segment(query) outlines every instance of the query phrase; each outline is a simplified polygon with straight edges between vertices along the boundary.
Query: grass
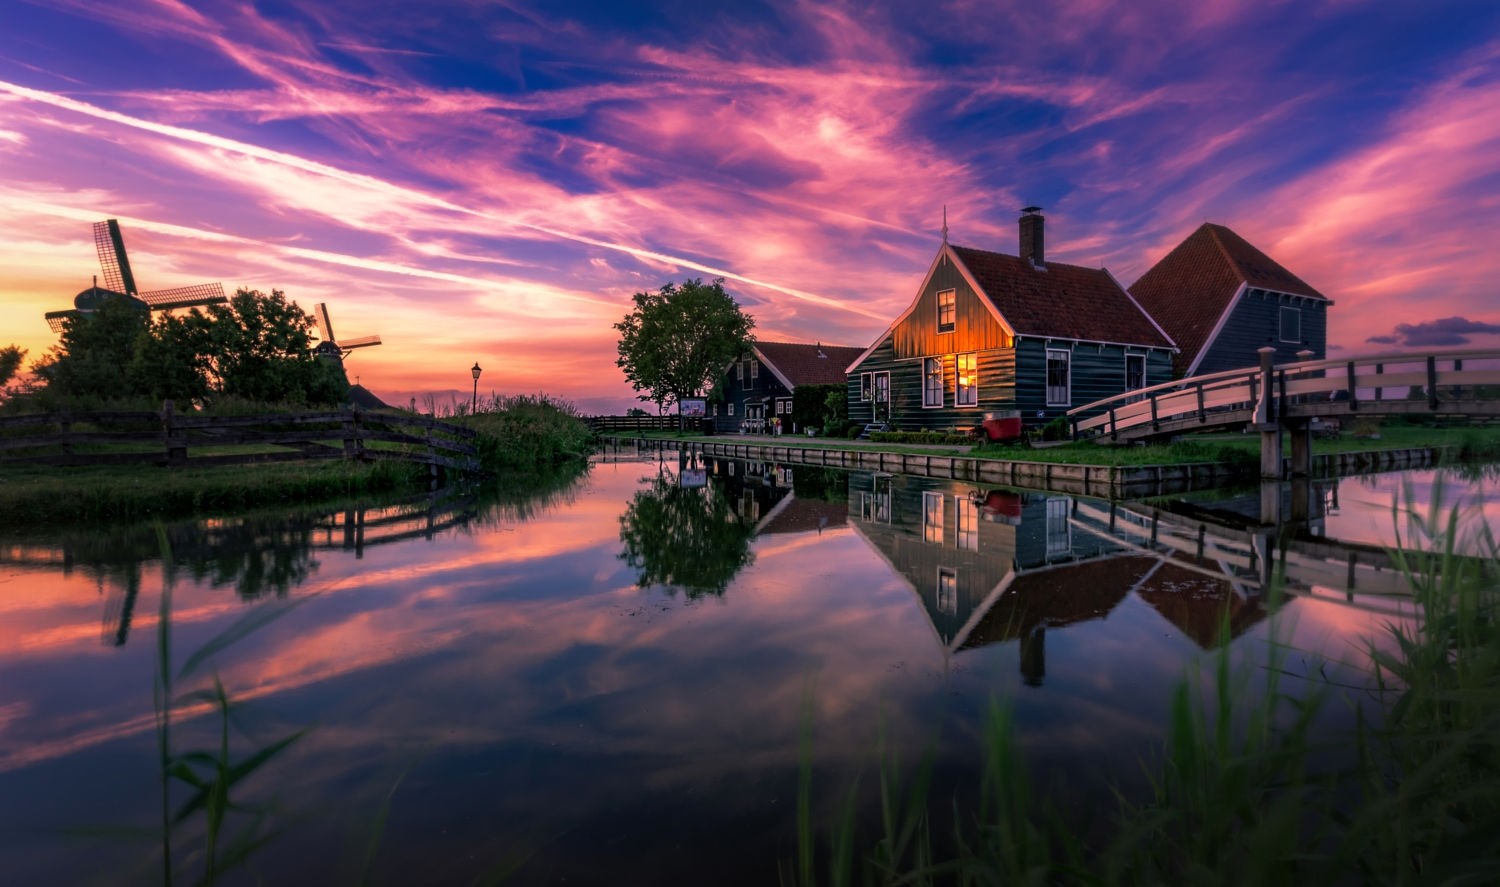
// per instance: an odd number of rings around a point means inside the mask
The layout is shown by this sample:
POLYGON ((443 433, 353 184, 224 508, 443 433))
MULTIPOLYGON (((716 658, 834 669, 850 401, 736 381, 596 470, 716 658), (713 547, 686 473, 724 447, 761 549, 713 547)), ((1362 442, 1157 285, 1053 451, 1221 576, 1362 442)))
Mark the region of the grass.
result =
POLYGON ((328 461, 322 462, 163 469, 148 465, 133 465, 60 468, 11 466, 0 470, 0 529, 20 529, 87 521, 135 521, 290 504, 409 488, 429 482, 425 467, 396 462, 369 463, 328 461))
MULTIPOLYGON (((1281 663, 1289 651, 1271 637, 1269 665, 1234 668, 1224 647, 1207 672, 1185 677, 1173 692, 1169 725, 1158 756, 1148 767, 1150 790, 1133 798, 1114 788, 1115 804, 1061 813, 1030 788, 1008 708, 995 704, 985 731, 981 803, 974 813, 954 811, 952 836, 933 830, 931 815, 943 802, 928 796, 922 767, 903 790, 881 754, 880 822, 873 837, 860 832, 851 800, 827 823, 799 815, 797 858, 782 880, 798 884, 1293 884, 1486 884, 1500 882, 1500 596, 1500 550, 1484 522, 1442 503, 1440 487, 1427 508, 1412 505, 1409 493, 1393 503, 1392 516, 1405 536, 1397 544, 1421 551, 1400 564, 1416 600, 1418 619, 1386 627, 1389 644, 1371 638, 1365 651, 1374 689, 1345 698, 1356 715, 1346 733, 1330 736, 1314 722, 1335 697, 1335 688, 1312 681, 1305 687, 1287 689, 1281 663), (1480 561, 1456 554, 1483 551, 1480 561)), ((812 775, 804 762, 799 810, 811 810, 812 775)))

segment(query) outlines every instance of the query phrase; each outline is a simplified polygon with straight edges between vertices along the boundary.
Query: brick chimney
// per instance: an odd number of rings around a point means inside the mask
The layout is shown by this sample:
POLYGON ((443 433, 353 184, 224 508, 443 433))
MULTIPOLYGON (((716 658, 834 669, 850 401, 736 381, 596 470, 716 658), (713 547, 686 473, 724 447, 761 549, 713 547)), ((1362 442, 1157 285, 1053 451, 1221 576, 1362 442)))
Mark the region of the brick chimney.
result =
POLYGON ((1035 268, 1045 268, 1044 225, 1044 218, 1040 213, 1041 207, 1032 206, 1023 209, 1019 222, 1020 236, 1020 257, 1028 259, 1035 268))

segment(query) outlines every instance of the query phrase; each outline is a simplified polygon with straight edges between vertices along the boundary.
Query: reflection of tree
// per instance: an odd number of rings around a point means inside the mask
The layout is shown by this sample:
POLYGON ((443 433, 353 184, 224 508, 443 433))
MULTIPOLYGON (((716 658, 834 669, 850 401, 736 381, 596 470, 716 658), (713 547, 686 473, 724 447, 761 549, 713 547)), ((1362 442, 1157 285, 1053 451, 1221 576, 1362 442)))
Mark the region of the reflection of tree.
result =
POLYGON ((638 491, 621 517, 621 540, 626 546, 620 557, 639 572, 638 584, 644 587, 653 584, 684 589, 690 599, 708 594, 721 595, 734 576, 754 559, 749 544, 753 529, 742 522, 723 493, 712 484, 697 488, 681 488, 669 477, 657 477, 650 488, 638 491))
POLYGON ((795 467, 793 478, 793 490, 798 499, 839 503, 848 501, 849 476, 847 471, 841 469, 806 466, 795 467))

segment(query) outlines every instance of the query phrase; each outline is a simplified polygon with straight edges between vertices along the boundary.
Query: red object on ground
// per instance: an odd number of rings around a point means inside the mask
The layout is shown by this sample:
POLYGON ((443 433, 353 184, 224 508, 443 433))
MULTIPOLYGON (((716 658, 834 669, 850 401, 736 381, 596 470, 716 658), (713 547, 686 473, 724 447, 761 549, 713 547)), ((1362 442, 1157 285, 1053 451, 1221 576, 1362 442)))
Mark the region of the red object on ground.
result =
POLYGON ((1023 431, 1021 413, 1017 410, 986 412, 982 424, 987 439, 991 441, 1009 441, 1021 438, 1023 431))

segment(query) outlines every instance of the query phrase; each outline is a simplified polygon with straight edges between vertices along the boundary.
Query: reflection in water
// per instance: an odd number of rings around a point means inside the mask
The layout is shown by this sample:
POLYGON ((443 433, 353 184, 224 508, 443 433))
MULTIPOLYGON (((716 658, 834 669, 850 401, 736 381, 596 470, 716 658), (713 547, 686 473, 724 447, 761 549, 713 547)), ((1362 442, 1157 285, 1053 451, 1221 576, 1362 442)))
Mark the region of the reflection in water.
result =
MULTIPOLYGON (((81 819, 148 829, 159 812, 149 688, 157 595, 171 588, 180 651, 201 647, 246 613, 306 602, 216 657, 214 666, 265 742, 317 724, 279 759, 276 794, 299 820, 256 856, 257 875, 272 883, 355 883, 337 864, 348 835, 387 822, 378 839, 349 849, 392 883, 472 883, 521 858, 517 883, 769 883, 795 848, 795 798, 804 753, 828 796, 867 771, 880 742, 912 761, 931 749, 935 797, 973 802, 985 717, 996 698, 1008 699, 1035 785, 1140 772, 1139 760, 1158 749, 1175 683, 1214 649, 1256 662, 1281 614, 1295 612, 1294 642, 1341 655, 1390 616, 1395 585, 1370 551, 1219 518, 1210 502, 1194 511, 866 473, 677 457, 596 464, 589 475, 538 500, 421 500, 176 528, 168 567, 149 535, 128 556, 75 536, 4 545, 0 580, 0 870, 16 883, 130 882, 136 850, 16 825, 78 826, 81 819), (107 647, 96 643, 100 587, 113 596, 107 647), (1273 608, 1264 581, 1284 571, 1290 596, 1273 608), (717 594, 713 606, 684 605, 695 594, 717 594), (811 723, 817 740, 805 754, 798 741, 811 723)), ((210 748, 219 719, 183 714, 179 748, 210 748)), ((1347 518, 1361 506, 1346 492, 1337 509, 1347 518)))
POLYGON ((184 580, 217 588, 232 586, 241 600, 249 602, 266 597, 284 598, 293 589, 307 582, 318 569, 318 550, 344 550, 361 559, 369 547, 420 539, 431 541, 437 534, 473 523, 492 526, 501 521, 524 520, 543 509, 565 504, 588 468, 581 462, 551 474, 499 479, 480 486, 452 486, 417 495, 374 502, 360 500, 338 507, 322 506, 177 522, 160 527, 148 524, 63 529, 43 541, 19 542, 0 546, 0 566, 60 567, 65 577, 77 570, 94 577, 101 595, 106 596, 100 636, 105 645, 122 646, 127 641, 142 586, 143 572, 151 565, 159 566, 165 587, 184 580), (163 560, 163 545, 170 556, 163 560))

